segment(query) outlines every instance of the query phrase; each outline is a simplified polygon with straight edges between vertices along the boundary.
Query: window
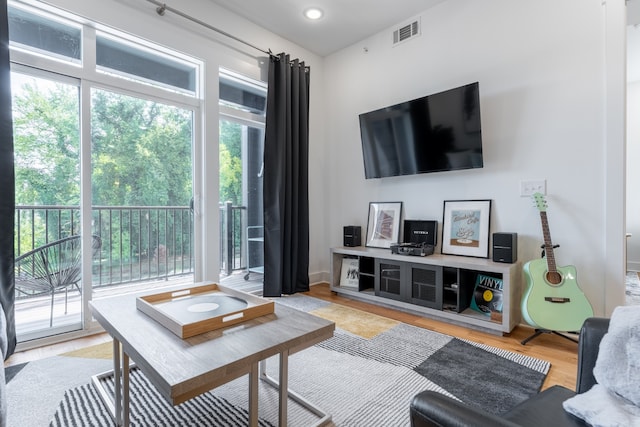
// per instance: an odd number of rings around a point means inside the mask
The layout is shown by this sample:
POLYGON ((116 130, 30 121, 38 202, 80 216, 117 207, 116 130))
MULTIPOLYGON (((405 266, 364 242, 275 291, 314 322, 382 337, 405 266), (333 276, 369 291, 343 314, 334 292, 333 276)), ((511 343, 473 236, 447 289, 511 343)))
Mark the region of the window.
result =
POLYGON ((266 109, 266 85, 261 82, 251 81, 234 74, 228 71, 222 71, 220 75, 219 95, 220 99, 220 104, 236 109, 264 116, 266 109))
POLYGON ((18 343, 89 328, 87 312, 90 299, 167 284, 169 280, 193 281, 199 249, 194 231, 200 220, 193 213, 194 188, 200 184, 193 159, 201 148, 201 103, 198 84, 202 65, 199 60, 94 23, 88 26, 72 15, 43 5, 43 10, 16 2, 9 5, 10 41, 16 171, 16 209, 15 258, 71 237, 84 243, 79 250, 82 257, 80 282, 42 294, 17 283, 16 318, 18 343), (88 247, 87 241, 100 242, 96 248, 88 247))
POLYGON ((96 43, 96 59, 98 70, 136 79, 152 84, 158 84, 164 87, 195 95, 196 91, 196 65, 174 59, 155 51, 131 44, 102 33, 98 33, 96 43))
POLYGON ((261 272, 263 261, 263 248, 261 242, 263 222, 263 209, 262 198, 263 182, 264 128, 266 104, 266 84, 225 70, 221 70, 219 87, 220 93, 220 105, 219 142, 220 204, 225 207, 222 216, 227 227, 222 231, 225 235, 222 240, 233 248, 228 247, 220 252, 227 255, 220 261, 224 273, 228 275, 235 270, 247 270, 246 280, 251 272, 261 272))
POLYGON ((48 16, 46 17, 33 11, 9 5, 8 9, 9 21, 9 35, 12 47, 18 47, 30 51, 77 63, 81 63, 81 43, 82 31, 80 26, 64 20, 48 16))

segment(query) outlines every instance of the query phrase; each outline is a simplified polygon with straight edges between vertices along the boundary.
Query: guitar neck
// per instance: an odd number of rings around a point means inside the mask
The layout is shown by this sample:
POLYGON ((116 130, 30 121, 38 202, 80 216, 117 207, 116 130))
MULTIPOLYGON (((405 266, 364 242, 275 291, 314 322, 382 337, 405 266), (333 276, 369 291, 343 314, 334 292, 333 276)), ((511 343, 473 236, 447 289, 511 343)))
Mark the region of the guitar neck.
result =
POLYGON ((542 226, 543 235, 544 239, 544 247, 545 255, 549 272, 552 273, 558 272, 557 271, 556 263, 553 249, 553 245, 551 239, 546 211, 541 211, 540 214, 542 226))

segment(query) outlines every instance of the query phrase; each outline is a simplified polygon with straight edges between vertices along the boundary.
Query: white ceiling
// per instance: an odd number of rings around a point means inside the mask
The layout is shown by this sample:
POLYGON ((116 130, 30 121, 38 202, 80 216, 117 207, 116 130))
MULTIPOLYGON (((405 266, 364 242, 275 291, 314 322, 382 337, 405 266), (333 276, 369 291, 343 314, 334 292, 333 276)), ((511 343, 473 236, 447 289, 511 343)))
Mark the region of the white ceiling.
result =
MULTIPOLYGON (((409 19, 445 0, 273 0, 209 0, 255 23, 264 28, 321 56, 326 56, 390 27, 407 23, 409 19), (317 21, 310 21, 303 16, 304 9, 312 6, 317 7, 324 11, 324 17, 317 21)), ((640 0, 627 0, 629 25, 640 25, 640 0)))
MULTIPOLYGON (((290 0, 209 0, 255 23, 264 28, 321 56, 325 56, 358 42, 385 29, 401 25, 422 12, 447 0, 290 0), (307 20, 303 15, 304 10, 311 6, 318 7, 326 13, 323 18, 315 22, 307 20)), ((640 29, 640 0, 627 0, 627 8, 628 24, 635 27, 630 27, 629 36, 628 76, 630 81, 640 80, 640 55, 636 54, 640 29)))
POLYGON ((260 26, 321 56, 326 56, 390 27, 402 24, 427 9, 446 0, 276 0, 209 0, 251 21, 260 26), (324 10, 324 17, 317 21, 310 21, 303 16, 304 10, 312 6, 324 10))

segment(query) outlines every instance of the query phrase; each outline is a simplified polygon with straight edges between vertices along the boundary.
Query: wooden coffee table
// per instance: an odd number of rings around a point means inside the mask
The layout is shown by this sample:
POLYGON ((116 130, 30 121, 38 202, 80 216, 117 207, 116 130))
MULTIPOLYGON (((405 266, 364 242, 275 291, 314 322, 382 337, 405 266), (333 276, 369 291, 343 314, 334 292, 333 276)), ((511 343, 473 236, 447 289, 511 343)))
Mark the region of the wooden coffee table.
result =
POLYGON ((294 398, 322 418, 322 423, 330 420, 330 416, 300 396, 288 389, 288 356, 332 337, 335 327, 333 322, 278 304, 273 313, 232 326, 205 333, 186 339, 181 339, 166 328, 137 309, 135 299, 139 294, 129 294, 121 296, 95 300, 90 303, 94 317, 113 338, 114 354, 115 396, 107 396, 105 392, 101 392, 113 414, 117 425, 129 426, 129 369, 122 368, 130 366, 130 358, 157 389, 171 404, 176 405, 249 373, 249 416, 250 426, 258 426, 258 379, 262 378, 272 385, 279 387, 279 426, 287 426, 287 397, 294 398), (260 366, 268 357, 279 355, 279 382, 260 372, 260 366))

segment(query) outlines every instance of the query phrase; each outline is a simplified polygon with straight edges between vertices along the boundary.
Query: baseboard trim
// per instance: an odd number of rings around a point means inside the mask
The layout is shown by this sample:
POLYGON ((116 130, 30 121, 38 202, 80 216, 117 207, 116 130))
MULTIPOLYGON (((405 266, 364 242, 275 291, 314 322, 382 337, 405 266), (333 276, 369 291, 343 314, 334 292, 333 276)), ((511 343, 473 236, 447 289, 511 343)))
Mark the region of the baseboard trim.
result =
POLYGON ((633 271, 640 272, 640 262, 627 262, 627 271, 633 271))
POLYGON ((330 276, 328 271, 323 271, 319 272, 311 273, 309 275, 310 285, 313 285, 323 283, 328 283, 329 281, 330 276))

